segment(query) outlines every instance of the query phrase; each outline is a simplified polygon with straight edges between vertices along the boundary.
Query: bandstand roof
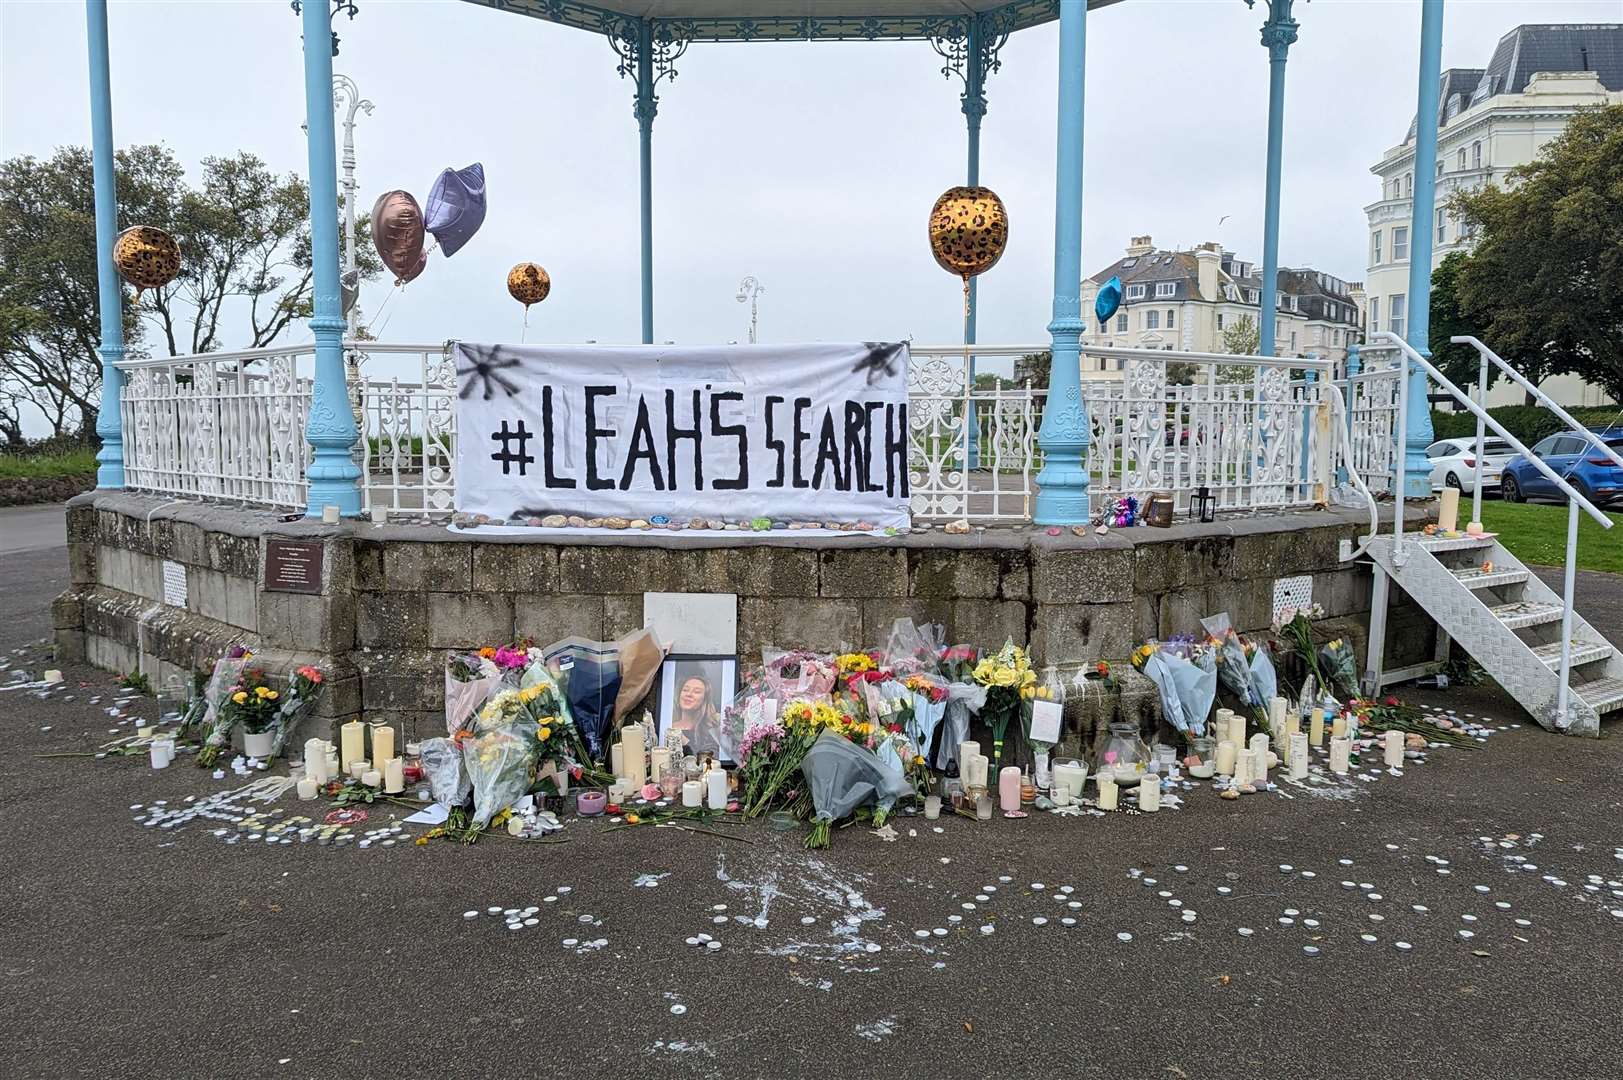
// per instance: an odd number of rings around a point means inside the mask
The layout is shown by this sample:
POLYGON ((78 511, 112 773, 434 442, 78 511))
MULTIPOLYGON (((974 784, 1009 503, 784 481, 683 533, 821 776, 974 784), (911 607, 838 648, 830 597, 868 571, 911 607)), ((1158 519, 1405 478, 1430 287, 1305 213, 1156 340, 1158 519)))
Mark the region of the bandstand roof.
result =
MULTIPOLYGON (((990 19, 992 32, 1001 35, 1057 19, 1059 0, 824 0, 815 3, 784 0, 609 0, 596 4, 559 0, 466 0, 474 3, 612 36, 627 37, 629 28, 644 20, 657 24, 662 35, 687 41, 824 40, 880 40, 952 38, 965 34, 970 17, 990 19)), ((1087 0, 1090 11, 1121 0, 1087 0)))

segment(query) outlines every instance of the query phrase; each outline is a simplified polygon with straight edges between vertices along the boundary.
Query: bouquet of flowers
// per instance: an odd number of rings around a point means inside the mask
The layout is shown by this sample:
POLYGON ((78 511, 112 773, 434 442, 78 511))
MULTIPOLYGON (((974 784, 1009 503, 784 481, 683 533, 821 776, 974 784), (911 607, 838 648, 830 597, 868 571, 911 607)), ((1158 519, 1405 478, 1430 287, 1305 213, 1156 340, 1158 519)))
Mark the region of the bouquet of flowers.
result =
POLYGON ((289 678, 286 691, 281 694, 272 724, 273 736, 271 751, 271 758, 279 756, 283 748, 292 737, 297 725, 318 694, 324 682, 323 673, 312 665, 298 667, 289 678))
POLYGON ((1220 679, 1246 706, 1252 709, 1263 729, 1267 727, 1266 710, 1269 700, 1277 694, 1277 680, 1272 663, 1266 652, 1233 630, 1226 612, 1200 620, 1216 653, 1220 679))
POLYGON ((770 694, 782 703, 793 699, 812 700, 827 697, 834 689, 837 673, 832 656, 801 650, 782 652, 763 652, 762 678, 770 694))
POLYGON ((882 669, 877 654, 870 652, 848 652, 835 657, 835 668, 837 675, 836 692, 843 690, 855 696, 860 694, 860 687, 864 683, 888 677, 888 673, 882 669))
POLYGON ((1312 619, 1324 617, 1324 609, 1319 605, 1313 604, 1304 608, 1286 607, 1277 614, 1272 624, 1272 631, 1300 661, 1311 676, 1315 686, 1324 686, 1324 679, 1318 665, 1318 652, 1312 628, 1312 619))
POLYGON ((947 684, 938 677, 922 673, 906 676, 903 682, 912 695, 908 734, 913 738, 918 754, 926 755, 946 711, 948 695, 947 684))
POLYGON ((1021 716, 1027 688, 1035 688, 1036 675, 1024 650, 1008 641, 994 656, 980 660, 973 672, 973 680, 988 690, 979 714, 991 729, 993 738, 992 763, 994 767, 1001 763, 1005 733, 1010 722, 1021 716))
POLYGON ((268 730, 276 718, 280 693, 266 685, 263 671, 255 667, 242 670, 236 682, 226 689, 224 698, 217 707, 215 722, 199 753, 198 761, 201 766, 212 767, 229 741, 231 732, 240 725, 247 734, 256 734, 268 730))
POLYGON ((881 824, 898 799, 911 792, 912 788, 902 771, 896 770, 831 728, 823 728, 802 757, 800 768, 807 782, 814 808, 812 829, 805 843, 806 848, 826 848, 830 844, 832 823, 849 815, 861 806, 873 805, 875 812, 875 823, 881 824))
POLYGON ((1356 663, 1351 644, 1346 638, 1337 637, 1320 648, 1318 658, 1327 685, 1341 691, 1347 701, 1359 696, 1359 690, 1356 663))
POLYGON ((1166 720, 1184 735, 1204 736, 1206 721, 1216 696, 1218 675, 1217 658, 1214 650, 1187 638, 1175 638, 1165 642, 1149 641, 1134 652, 1131 658, 1133 665, 1144 673, 1157 687, 1166 720))
POLYGON ((499 688, 504 668, 497 661, 498 656, 512 668, 517 650, 487 647, 471 653, 451 653, 447 655, 445 670, 445 714, 447 734, 453 735, 465 726, 484 702, 499 688))
POLYGON ((915 675, 937 676, 941 645, 941 627, 936 624, 916 625, 912 619, 903 617, 895 621, 883 651, 884 663, 899 676, 905 678, 915 675))
POLYGON ((940 655, 940 669, 943 676, 949 683, 969 683, 979 659, 979 650, 974 646, 961 644, 945 648, 940 655))
POLYGON ((785 706, 781 718, 782 736, 753 744, 749 756, 751 760, 747 776, 749 782, 741 801, 746 816, 758 816, 779 795, 788 779, 798 772, 806 754, 821 733, 828 730, 847 738, 872 738, 872 727, 828 702, 796 700, 785 706), (758 754, 764 757, 757 765, 754 760, 758 754))
POLYGON ((552 727, 567 722, 554 716, 541 716, 531 705, 546 692, 540 686, 523 689, 509 687, 498 691, 483 705, 470 725, 459 731, 466 770, 472 786, 474 809, 471 824, 475 830, 485 828, 496 814, 512 806, 529 791, 535 779, 537 767, 545 751, 560 734, 552 727))

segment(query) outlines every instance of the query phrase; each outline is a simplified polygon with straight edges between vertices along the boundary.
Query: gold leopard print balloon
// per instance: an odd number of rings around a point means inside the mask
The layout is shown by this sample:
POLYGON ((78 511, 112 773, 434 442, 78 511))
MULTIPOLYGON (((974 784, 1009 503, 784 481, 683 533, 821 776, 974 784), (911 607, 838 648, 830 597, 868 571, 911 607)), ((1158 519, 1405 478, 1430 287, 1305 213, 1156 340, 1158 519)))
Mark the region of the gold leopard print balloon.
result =
POLYGON ((551 282, 548 274, 543 268, 532 262, 524 262, 514 266, 510 271, 507 278, 507 287, 511 296, 526 307, 544 300, 549 295, 551 282))
POLYGON ((984 273, 995 265, 1003 253, 1008 240, 1008 223, 1005 207, 998 195, 989 188, 958 186, 948 189, 935 203, 929 222, 930 244, 936 260, 943 269, 966 279, 984 273))
POLYGON ((155 227, 137 225, 120 232, 114 244, 113 258, 119 273, 137 289, 136 302, 145 289, 162 287, 174 279, 181 270, 180 251, 176 242, 166 231, 155 227))

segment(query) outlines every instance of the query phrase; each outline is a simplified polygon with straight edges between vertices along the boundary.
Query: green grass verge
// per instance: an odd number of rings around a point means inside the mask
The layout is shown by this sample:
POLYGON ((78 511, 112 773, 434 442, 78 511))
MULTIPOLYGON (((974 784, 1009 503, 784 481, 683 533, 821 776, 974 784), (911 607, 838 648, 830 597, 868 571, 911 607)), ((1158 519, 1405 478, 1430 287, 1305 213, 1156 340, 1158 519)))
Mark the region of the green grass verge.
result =
POLYGON ((98 468, 94 452, 91 448, 54 454, 34 455, 0 454, 0 479, 48 478, 94 474, 98 468))
MULTIPOLYGON (((1482 508, 1483 525, 1486 530, 1500 534, 1501 541, 1519 559, 1527 563, 1548 566, 1560 566, 1564 563, 1568 515, 1566 505, 1536 503, 1510 504, 1497 500, 1484 500, 1482 508)), ((1605 530, 1586 514, 1579 512, 1578 569, 1623 574, 1623 513, 1612 512, 1608 515, 1617 525, 1611 530, 1605 530)), ((1462 519, 1470 513, 1466 504, 1462 509, 1462 519)))

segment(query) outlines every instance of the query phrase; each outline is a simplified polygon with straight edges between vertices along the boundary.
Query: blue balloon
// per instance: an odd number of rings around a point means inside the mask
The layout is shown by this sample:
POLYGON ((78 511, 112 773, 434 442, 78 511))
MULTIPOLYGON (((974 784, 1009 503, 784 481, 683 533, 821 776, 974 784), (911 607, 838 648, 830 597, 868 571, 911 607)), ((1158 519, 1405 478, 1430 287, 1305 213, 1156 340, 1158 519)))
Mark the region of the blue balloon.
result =
POLYGON ((1123 296, 1122 284, 1119 277, 1113 276, 1100 290, 1096 297, 1095 312, 1102 329, 1119 308, 1123 296))
POLYGON ((436 239, 447 258, 452 256, 467 243, 483 223, 486 211, 486 185, 482 164, 475 163, 461 170, 445 169, 436 180, 428 196, 424 211, 424 228, 436 239))

